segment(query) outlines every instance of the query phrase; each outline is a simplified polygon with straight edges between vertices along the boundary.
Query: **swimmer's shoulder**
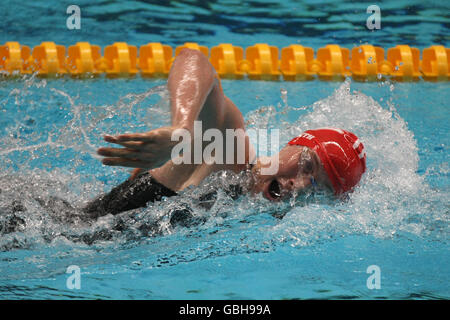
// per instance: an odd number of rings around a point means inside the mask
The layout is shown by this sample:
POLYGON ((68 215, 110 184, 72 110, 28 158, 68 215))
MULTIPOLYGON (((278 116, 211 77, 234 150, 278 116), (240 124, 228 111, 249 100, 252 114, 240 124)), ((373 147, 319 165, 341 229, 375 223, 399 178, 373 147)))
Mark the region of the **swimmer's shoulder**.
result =
POLYGON ((224 94, 225 108, 225 126, 229 129, 245 129, 245 125, 244 118, 240 110, 239 109, 230 98, 225 95, 224 94))

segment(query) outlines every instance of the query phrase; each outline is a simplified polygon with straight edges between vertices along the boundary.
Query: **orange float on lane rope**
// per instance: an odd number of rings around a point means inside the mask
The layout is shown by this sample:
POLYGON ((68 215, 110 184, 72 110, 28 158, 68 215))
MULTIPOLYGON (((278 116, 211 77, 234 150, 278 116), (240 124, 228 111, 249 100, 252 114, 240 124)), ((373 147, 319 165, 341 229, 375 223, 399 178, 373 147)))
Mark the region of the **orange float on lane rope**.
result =
POLYGON ((131 76, 135 75, 138 71, 137 66, 137 47, 129 45, 124 42, 117 42, 112 45, 107 46, 105 49, 103 60, 101 64, 101 68, 110 76, 131 76))
POLYGON ((407 45, 397 45, 396 47, 388 49, 387 56, 387 60, 392 67, 390 74, 393 77, 398 80, 411 80, 418 79, 421 75, 419 70, 420 62, 420 52, 418 48, 410 47, 407 45))
POLYGON ((94 76, 102 72, 96 65, 101 58, 101 50, 99 46, 93 45, 87 42, 78 42, 77 44, 69 47, 68 52, 67 64, 66 65, 69 73, 73 75, 93 74, 94 76))
POLYGON ((160 43, 148 43, 148 44, 141 46, 139 52, 139 67, 143 76, 166 76, 169 72, 171 63, 172 55, 172 48, 167 45, 163 45, 160 43))
POLYGON ((295 44, 289 46, 282 49, 281 54, 280 68, 282 73, 285 80, 302 80, 311 79, 315 73, 313 70, 314 53, 313 49, 308 47, 304 47, 300 45, 295 44))
POLYGON ((231 45, 232 44, 219 44, 221 45, 211 48, 211 54, 210 61, 213 66, 221 78, 242 79, 245 73, 242 67, 242 63, 244 59, 244 52, 243 48, 231 45))
POLYGON ((6 42, 4 45, 0 46, 0 72, 3 72, 9 75, 20 74, 26 74, 31 73, 31 51, 29 47, 20 45, 18 42, 6 42))
POLYGON ((391 68, 385 68, 384 49, 380 47, 376 47, 371 45, 361 45, 361 46, 353 48, 351 54, 351 60, 350 65, 353 78, 357 79, 361 79, 376 80, 379 75, 388 75, 391 68))
POLYGON ((336 79, 342 79, 346 77, 351 75, 349 63, 349 50, 333 44, 334 45, 328 45, 324 48, 320 48, 317 52, 317 57, 316 62, 318 71, 317 72, 320 78, 329 79, 331 80, 336 79))
POLYGON ((422 55, 421 70, 423 74, 424 78, 432 80, 447 80, 450 76, 450 49, 447 49, 443 46, 439 45, 435 45, 430 47, 423 50, 422 55))
POLYGON ((32 67, 33 71, 37 71, 39 75, 51 75, 49 76, 59 75, 67 73, 65 66, 65 62, 66 58, 65 53, 65 47, 61 45, 57 45, 53 42, 42 42, 41 44, 33 48, 32 55, 32 67))
POLYGON ((249 64, 248 69, 248 76, 250 79, 263 80, 278 80, 280 75, 279 69, 278 54, 278 48, 274 46, 270 46, 267 44, 254 44, 256 45, 246 48, 246 60, 249 64))

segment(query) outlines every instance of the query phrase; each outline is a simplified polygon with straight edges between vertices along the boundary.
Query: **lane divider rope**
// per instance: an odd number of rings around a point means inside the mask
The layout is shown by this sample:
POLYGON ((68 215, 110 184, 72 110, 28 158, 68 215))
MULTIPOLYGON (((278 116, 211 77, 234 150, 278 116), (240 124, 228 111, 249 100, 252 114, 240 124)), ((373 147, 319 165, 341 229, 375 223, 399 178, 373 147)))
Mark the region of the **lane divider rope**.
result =
POLYGON ((103 57, 100 47, 86 42, 79 42, 67 48, 52 42, 43 42, 32 49, 17 42, 7 42, 0 46, 0 75, 6 77, 36 73, 40 76, 61 76, 66 74, 80 78, 105 74, 109 77, 129 77, 139 74, 144 77, 167 77, 174 59, 185 47, 202 52, 209 60, 221 78, 232 79, 277 80, 299 81, 317 78, 324 80, 339 80, 349 76, 362 81, 376 81, 390 77, 400 81, 408 81, 422 79, 429 81, 448 81, 450 74, 450 49, 440 45, 434 45, 422 51, 422 58, 420 49, 406 45, 398 45, 387 50, 387 56, 383 48, 366 44, 350 49, 334 44, 330 44, 318 49, 315 56, 313 49, 296 44, 281 48, 281 55, 277 47, 262 43, 255 44, 245 49, 231 44, 220 44, 210 49, 192 42, 188 42, 175 48, 175 55, 171 46, 160 43, 148 43, 138 48, 123 42, 117 42, 104 48, 103 57))

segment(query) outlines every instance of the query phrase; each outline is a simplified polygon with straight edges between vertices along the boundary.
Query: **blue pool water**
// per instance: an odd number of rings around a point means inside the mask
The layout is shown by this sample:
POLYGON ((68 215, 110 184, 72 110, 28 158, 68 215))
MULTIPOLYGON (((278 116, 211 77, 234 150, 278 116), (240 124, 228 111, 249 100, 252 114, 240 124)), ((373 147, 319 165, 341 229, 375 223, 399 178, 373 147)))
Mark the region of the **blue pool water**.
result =
MULTIPOLYGON (((81 206, 100 193, 108 190, 128 177, 127 169, 103 167, 95 155, 95 148, 104 145, 101 134, 150 130, 170 121, 165 80, 133 79, 44 79, 28 76, 20 79, 0 79, 0 263, 0 297, 4 299, 40 298, 135 299, 293 299, 297 298, 362 299, 446 299, 450 298, 449 248, 449 110, 450 88, 448 82, 378 83, 310 81, 306 82, 222 81, 224 91, 242 111, 249 127, 281 128, 281 143, 310 127, 339 126, 355 132, 365 144, 369 167, 359 187, 346 200, 332 203, 313 202, 306 205, 272 204, 260 198, 244 197, 234 202, 222 194, 211 211, 196 210, 196 215, 206 218, 206 223, 190 228, 170 228, 166 212, 180 203, 189 203, 198 190, 187 190, 176 197, 117 217, 106 216, 92 225, 69 225, 55 221, 50 210, 36 200, 56 196, 75 206, 81 206), (381 289, 368 290, 366 269, 375 264, 381 269, 381 289), (68 289, 66 268, 75 264, 81 269, 81 289, 68 289), (16 213, 20 226, 10 233, 4 228, 11 225, 11 209, 20 205, 23 210, 16 213), (143 232, 154 220, 158 220, 158 235, 143 232), (282 220, 274 218, 272 213, 287 212, 282 220), (117 230, 118 219, 122 220, 122 230, 117 230)), ((0 43, 13 40, 31 46, 50 40, 67 46, 83 39, 104 46, 120 40, 136 45, 159 41, 175 46, 191 40, 211 47, 223 41, 245 46, 264 41, 280 47, 299 42, 316 49, 332 42, 348 47, 367 42, 388 48, 400 42, 424 48, 434 44, 449 46, 449 11, 444 2, 380 2, 383 29, 373 32, 365 30, 366 4, 324 2, 252 1, 242 5, 239 1, 140 2, 79 2, 82 12, 82 30, 69 32, 65 26, 67 2, 34 1, 29 3, 12 3, 0 12, 0 43)), ((209 191, 209 184, 225 178, 218 176, 206 181, 199 191, 209 191)))

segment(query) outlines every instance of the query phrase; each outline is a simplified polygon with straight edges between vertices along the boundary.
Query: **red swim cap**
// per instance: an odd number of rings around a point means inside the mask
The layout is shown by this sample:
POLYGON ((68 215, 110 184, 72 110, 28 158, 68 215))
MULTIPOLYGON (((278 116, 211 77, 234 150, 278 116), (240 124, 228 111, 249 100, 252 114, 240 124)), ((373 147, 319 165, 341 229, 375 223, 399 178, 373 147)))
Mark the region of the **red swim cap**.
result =
POLYGON ((291 140, 288 144, 293 145, 305 146, 310 148, 317 153, 329 178, 333 185, 335 193, 338 194, 351 190, 359 181, 366 168, 366 156, 363 145, 353 133, 345 130, 334 128, 323 128, 315 130, 308 130, 299 136, 291 140))

